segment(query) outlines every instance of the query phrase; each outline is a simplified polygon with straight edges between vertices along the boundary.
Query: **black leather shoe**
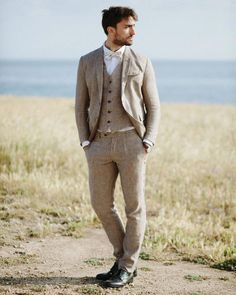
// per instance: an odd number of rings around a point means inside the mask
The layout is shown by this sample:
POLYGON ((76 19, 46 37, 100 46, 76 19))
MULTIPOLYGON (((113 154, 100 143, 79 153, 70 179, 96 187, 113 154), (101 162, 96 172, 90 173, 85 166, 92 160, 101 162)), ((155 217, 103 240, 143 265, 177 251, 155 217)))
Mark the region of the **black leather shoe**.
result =
POLYGON ((107 273, 103 273, 97 274, 96 279, 103 281, 105 281, 111 279, 113 275, 115 275, 118 271, 118 264, 119 263, 115 262, 111 269, 107 273))
MULTIPOLYGON (((125 286, 125 285, 130 283, 133 282, 134 274, 136 272, 131 273, 126 271, 127 270, 119 269, 117 273, 110 279, 105 281, 104 283, 106 287, 115 288, 119 288, 125 286)), ((137 276, 137 271, 136 274, 137 276)))

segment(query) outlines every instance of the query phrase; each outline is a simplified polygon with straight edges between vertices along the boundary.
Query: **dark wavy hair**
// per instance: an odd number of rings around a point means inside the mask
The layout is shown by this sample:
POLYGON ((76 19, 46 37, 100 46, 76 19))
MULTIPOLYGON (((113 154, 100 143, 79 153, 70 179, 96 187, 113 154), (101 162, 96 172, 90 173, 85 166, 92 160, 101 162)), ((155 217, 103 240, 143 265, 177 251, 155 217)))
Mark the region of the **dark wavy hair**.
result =
POLYGON ((127 18, 131 16, 136 22, 138 19, 138 17, 135 11, 132 9, 128 7, 117 6, 115 7, 113 6, 108 9, 106 9, 102 10, 102 23, 103 29, 106 35, 108 35, 107 27, 110 26, 116 28, 117 23, 119 23, 122 19, 127 18))

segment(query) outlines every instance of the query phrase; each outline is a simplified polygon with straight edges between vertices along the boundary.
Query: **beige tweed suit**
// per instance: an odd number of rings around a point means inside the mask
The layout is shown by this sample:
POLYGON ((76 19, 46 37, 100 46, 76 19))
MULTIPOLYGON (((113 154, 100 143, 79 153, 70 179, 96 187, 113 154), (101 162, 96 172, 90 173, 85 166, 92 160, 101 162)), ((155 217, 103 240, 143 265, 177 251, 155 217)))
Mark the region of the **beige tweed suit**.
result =
POLYGON ((76 121, 81 142, 88 140, 92 143, 85 150, 89 171, 89 183, 92 205, 97 215, 101 221, 114 250, 114 255, 119 263, 119 267, 131 272, 135 269, 143 240, 146 221, 146 212, 144 195, 145 173, 147 154, 143 146, 143 138, 155 143, 160 117, 160 105, 153 68, 149 59, 134 52, 130 47, 126 47, 123 58, 120 73, 109 76, 106 72, 103 60, 103 46, 96 50, 81 57, 78 69, 77 77, 75 111, 76 121), (104 126, 105 102, 110 91, 106 91, 107 88, 115 91, 113 99, 116 103, 109 117, 116 122, 113 132, 103 133, 98 132, 98 127, 104 126), (114 194, 115 183, 119 173, 124 196, 127 221, 125 228, 115 207, 114 194), (128 129, 134 128, 128 131, 116 132, 116 126, 122 126, 126 124, 128 129), (118 118, 114 115, 117 109, 118 118))

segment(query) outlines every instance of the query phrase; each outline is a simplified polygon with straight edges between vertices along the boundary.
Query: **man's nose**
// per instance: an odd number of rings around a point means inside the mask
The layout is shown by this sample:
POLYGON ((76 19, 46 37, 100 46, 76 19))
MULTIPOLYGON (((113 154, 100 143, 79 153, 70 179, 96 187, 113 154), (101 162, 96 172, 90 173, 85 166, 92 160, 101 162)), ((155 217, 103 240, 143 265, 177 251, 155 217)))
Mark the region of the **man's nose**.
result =
POLYGON ((130 32, 132 36, 136 34, 135 29, 133 28, 131 28, 131 32, 130 32))

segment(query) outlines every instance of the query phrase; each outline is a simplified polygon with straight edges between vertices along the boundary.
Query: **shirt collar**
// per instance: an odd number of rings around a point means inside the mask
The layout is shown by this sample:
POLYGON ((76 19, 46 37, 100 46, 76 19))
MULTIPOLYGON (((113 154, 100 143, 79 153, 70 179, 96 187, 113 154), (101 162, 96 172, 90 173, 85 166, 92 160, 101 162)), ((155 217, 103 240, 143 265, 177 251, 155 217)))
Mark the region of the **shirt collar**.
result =
MULTIPOLYGON (((110 54, 115 53, 113 51, 109 49, 105 46, 105 42, 104 41, 103 48, 104 53, 109 55, 110 54)), ((123 54, 125 50, 125 45, 122 46, 122 47, 115 51, 115 52, 119 52, 123 58, 123 54)))

